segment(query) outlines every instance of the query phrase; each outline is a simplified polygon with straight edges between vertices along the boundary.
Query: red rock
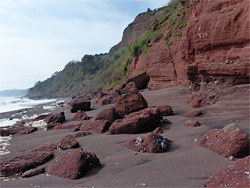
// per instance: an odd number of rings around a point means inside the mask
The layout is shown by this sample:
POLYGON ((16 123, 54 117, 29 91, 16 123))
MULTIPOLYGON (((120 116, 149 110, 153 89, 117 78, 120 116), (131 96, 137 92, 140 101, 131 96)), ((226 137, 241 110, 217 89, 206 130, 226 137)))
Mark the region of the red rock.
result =
POLYGON ((211 150, 227 158, 231 156, 236 157, 234 158, 240 157, 244 157, 248 155, 249 155, 249 141, 248 134, 244 132, 241 130, 235 130, 229 131, 223 130, 213 129, 206 133, 203 137, 199 142, 199 145, 206 148, 211 150))
POLYGON ((159 127, 158 127, 152 132, 155 133, 159 134, 163 133, 162 129, 159 127))
POLYGON ((202 98, 193 94, 191 94, 189 98, 189 102, 190 106, 194 107, 195 108, 200 108, 205 106, 205 104, 203 104, 203 102, 202 98))
POLYGON ((55 144, 45 144, 47 145, 40 146, 35 148, 30 151, 33 152, 42 152, 40 151, 47 152, 54 151, 57 147, 57 145, 55 144))
POLYGON ((50 160, 55 155, 51 152, 31 152, 9 159, 0 162, 0 172, 1 176, 9 176, 14 175, 21 172, 22 173, 26 171, 44 163, 50 160))
POLYGON ((250 156, 248 156, 236 162, 235 164, 231 165, 219 170, 212 175, 212 177, 209 177, 205 184, 206 187, 249 187, 250 185, 249 179, 250 177, 249 172, 250 160, 250 156))
POLYGON ((102 133, 106 132, 109 128, 110 124, 109 121, 103 120, 96 120, 94 121, 88 120, 83 122, 80 128, 80 131, 92 131, 100 133, 102 133))
POLYGON ((96 116, 95 120, 106 120, 110 122, 111 123, 117 119, 121 118, 120 117, 116 111, 116 108, 115 107, 112 107, 105 109, 98 113, 96 116))
POLYGON ((93 134, 90 132, 79 132, 74 135, 75 138, 82 137, 93 134))
POLYGON ((99 106, 102 106, 115 103, 117 101, 118 95, 116 94, 112 94, 110 95, 106 95, 100 98, 98 98, 97 103, 99 106))
POLYGON ((80 130, 80 127, 74 127, 69 130, 72 132, 76 132, 80 130))
POLYGON ((135 82, 130 82, 126 84, 123 84, 123 87, 120 89, 115 91, 120 95, 125 94, 138 93, 138 90, 136 86, 135 82))
POLYGON ((77 179, 81 177, 86 173, 92 168, 101 167, 100 161, 99 160, 94 153, 89 152, 85 151, 81 149, 68 150, 57 157, 51 162, 47 170, 48 174, 54 175, 65 178, 73 179, 77 179))
POLYGON ((34 176, 45 172, 45 168, 44 167, 42 168, 32 169, 25 172, 20 176, 23 178, 25 178, 34 176))
POLYGON ((27 127, 21 126, 19 127, 15 125, 16 126, 14 126, 7 128, 0 128, 0 135, 3 136, 8 136, 16 134, 29 134, 36 131, 38 129, 35 127, 27 127))
POLYGON ((53 128, 53 130, 66 129, 79 129, 81 125, 81 123, 77 123, 79 124, 64 124, 58 125, 53 128))
POLYGON ((160 105, 162 106, 158 106, 156 107, 160 110, 161 116, 166 116, 173 115, 173 111, 171 106, 167 105, 160 105))
POLYGON ((200 122, 194 119, 191 119, 187 121, 184 125, 184 126, 193 127, 197 127, 201 125, 200 122))
POLYGON ((139 74, 135 76, 130 77, 127 81, 126 83, 134 82, 136 87, 138 90, 145 89, 147 86, 150 79, 150 78, 147 74, 146 72, 139 74))
POLYGON ((73 116, 72 121, 79 121, 88 120, 89 118, 85 112, 80 110, 78 110, 74 117, 73 116))
POLYGON ((57 126, 63 125, 60 123, 53 123, 55 124, 50 124, 46 125, 46 130, 51 130, 55 128, 57 126))
POLYGON ((60 112, 60 113, 54 115, 50 115, 45 118, 44 120, 47 124, 62 123, 65 121, 65 117, 64 112, 60 112))
POLYGON ((195 111, 188 112, 182 115, 184 117, 196 117, 204 114, 199 110, 195 110, 195 111))
POLYGON ((72 148, 76 148, 79 147, 79 142, 76 140, 75 139, 72 135, 66 135, 66 136, 62 138, 60 142, 58 143, 58 147, 59 147, 64 150, 72 148))
POLYGON ((148 107, 147 101, 144 98, 140 93, 134 93, 130 94, 121 95, 116 103, 116 109, 117 113, 121 116, 124 116, 132 112, 138 111, 140 110, 148 107))
POLYGON ((129 149, 139 152, 158 153, 164 152, 167 150, 171 143, 171 141, 166 138, 163 137, 158 134, 154 133, 148 133, 148 134, 144 136, 138 137, 136 139, 132 139, 125 143, 125 147, 126 147, 129 149))
POLYGON ((143 110, 136 112, 134 112, 128 115, 123 119, 119 119, 117 120, 112 124, 111 125, 109 129, 110 134, 133 134, 140 133, 148 131, 152 131, 160 125, 162 117, 161 117, 159 109, 155 107, 150 107, 152 108, 147 108, 143 110))
POLYGON ((172 122, 171 121, 167 119, 163 119, 162 122, 163 123, 167 124, 171 124, 172 122))
POLYGON ((34 121, 38 121, 43 120, 47 117, 51 115, 53 114, 51 114, 49 115, 40 115, 33 120, 34 121))
POLYGON ((24 127, 23 130, 22 130, 17 133, 22 135, 23 134, 29 134, 38 130, 37 127, 24 127))
POLYGON ((69 103, 71 106, 71 112, 73 113, 79 111, 77 110, 85 111, 89 111, 90 109, 91 102, 90 101, 85 99, 86 98, 73 98, 69 103))

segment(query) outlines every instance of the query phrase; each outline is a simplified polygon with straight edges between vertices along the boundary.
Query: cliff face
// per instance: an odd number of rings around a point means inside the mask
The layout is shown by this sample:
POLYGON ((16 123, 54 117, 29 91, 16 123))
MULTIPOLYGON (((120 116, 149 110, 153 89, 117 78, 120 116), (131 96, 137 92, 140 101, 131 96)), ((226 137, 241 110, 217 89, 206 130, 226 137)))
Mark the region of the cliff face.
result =
POLYGON ((203 85, 211 85, 230 86, 241 84, 249 83, 250 70, 250 55, 249 51, 250 47, 250 32, 249 10, 250 4, 248 0, 179 0, 179 2, 166 7, 140 14, 136 18, 124 31, 122 41, 113 47, 108 54, 97 55, 93 56, 84 56, 81 62, 76 62, 68 64, 62 72, 30 89, 28 96, 36 97, 65 96, 80 95, 97 92, 104 88, 111 88, 125 80, 126 78, 137 74, 146 71, 150 78, 147 88, 154 89, 158 89, 173 86, 192 86, 195 90, 199 89, 203 85))
MULTIPOLYGON (((249 35, 249 0, 234 0, 230 1, 226 0, 215 1, 211 0, 201 0, 192 2, 189 8, 188 19, 188 24, 182 31, 182 36, 172 36, 167 41, 169 45, 166 45, 166 38, 162 37, 160 40, 155 42, 150 45, 146 55, 142 54, 138 57, 134 58, 129 68, 129 74, 136 74, 142 70, 146 70, 150 77, 149 88, 154 89, 162 88, 174 85, 182 85, 186 86, 192 83, 199 83, 214 84, 215 80, 220 85, 229 86, 246 83, 249 83, 249 55, 250 40, 249 35)), ((172 27, 169 22, 162 34, 167 36, 172 27)))

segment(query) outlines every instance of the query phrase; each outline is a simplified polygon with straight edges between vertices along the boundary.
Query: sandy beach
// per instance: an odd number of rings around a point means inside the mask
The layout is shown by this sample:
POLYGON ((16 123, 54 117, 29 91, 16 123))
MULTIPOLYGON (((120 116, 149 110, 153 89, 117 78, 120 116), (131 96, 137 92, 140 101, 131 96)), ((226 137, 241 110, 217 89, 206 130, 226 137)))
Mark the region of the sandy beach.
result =
MULTIPOLYGON (((203 187, 205 182, 213 173, 222 168, 235 163, 238 159, 231 161, 224 157, 205 148, 198 146, 197 141, 203 137, 209 130, 216 128, 222 128, 228 124, 233 122, 237 124, 239 128, 250 134, 249 127, 249 85, 240 85, 225 90, 225 96, 220 101, 213 105, 201 108, 203 115, 198 117, 192 118, 183 117, 182 114, 195 110, 188 104, 189 96, 192 90, 185 88, 176 87, 152 91, 148 90, 140 92, 148 102, 149 106, 161 105, 165 104, 170 105, 173 109, 174 115, 162 117, 171 121, 171 124, 162 124, 163 136, 173 141, 172 145, 167 152, 155 154, 145 153, 137 153, 124 147, 123 144, 130 139, 147 134, 131 134, 111 135, 107 132, 103 134, 95 133, 87 136, 76 138, 81 147, 88 151, 94 152, 100 160, 102 168, 91 169, 88 173, 81 178, 76 180, 65 179, 60 177, 43 174, 28 178, 21 178, 18 176, 13 176, 0 179, 0 183, 1 187, 85 187, 189 187, 203 187), (188 119, 197 119, 202 125, 198 127, 185 127, 184 124, 188 119)), ((59 140, 68 134, 77 134, 68 129, 60 130, 51 130, 47 131, 40 127, 39 130, 33 133, 25 135, 14 135, 10 141, 10 145, 7 146, 8 154, 0 156, 1 160, 5 160, 19 155, 30 149, 50 143, 57 144, 59 140)), ((65 112, 66 121, 64 124, 78 123, 71 120, 74 114, 69 111, 69 106, 65 105, 62 107, 58 104, 52 112, 50 108, 44 109, 43 106, 51 106, 51 104, 39 105, 33 108, 27 109, 26 115, 29 117, 35 114, 65 112)), ((98 107, 92 100, 91 111, 86 112, 89 117, 95 117, 100 111, 114 105, 109 105, 98 107)), ((1 118, 9 118, 18 111, 1 114, 1 118)), ((56 149, 54 152, 55 156, 59 155, 64 150, 56 149)), ((50 161, 41 166, 48 167, 50 161)), ((16 118, 21 118, 17 114, 16 118)))

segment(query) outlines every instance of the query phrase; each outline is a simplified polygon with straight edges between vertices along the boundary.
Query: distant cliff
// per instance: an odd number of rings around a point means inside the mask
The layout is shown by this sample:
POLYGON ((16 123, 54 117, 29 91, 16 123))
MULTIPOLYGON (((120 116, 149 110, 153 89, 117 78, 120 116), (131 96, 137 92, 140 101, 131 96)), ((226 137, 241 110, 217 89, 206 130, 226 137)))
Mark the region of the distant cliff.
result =
POLYGON ((29 90, 28 97, 52 97, 93 94, 104 88, 108 89, 120 83, 131 75, 135 75, 145 70, 150 77, 148 88, 155 89, 178 85, 187 86, 198 83, 214 84, 214 83, 225 86, 230 86, 240 84, 249 83, 249 49, 250 45, 249 32, 249 4, 248 0, 222 0, 218 1, 202 0, 195 0, 191 1, 185 0, 174 0, 167 6, 153 11, 149 11, 138 15, 135 19, 124 31, 122 41, 111 49, 109 53, 96 55, 85 55, 80 62, 71 62, 66 65, 63 71, 56 73, 50 78, 43 82, 38 82, 34 87, 29 90))

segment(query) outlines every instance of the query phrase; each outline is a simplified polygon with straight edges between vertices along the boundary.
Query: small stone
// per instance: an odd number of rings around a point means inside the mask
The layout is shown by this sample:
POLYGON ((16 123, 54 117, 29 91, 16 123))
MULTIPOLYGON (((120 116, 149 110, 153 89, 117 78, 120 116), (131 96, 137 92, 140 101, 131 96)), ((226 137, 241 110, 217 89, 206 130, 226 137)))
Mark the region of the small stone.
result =
POLYGON ((110 159, 110 157, 107 157, 107 159, 110 159))
POLYGON ((135 152, 134 155, 137 155, 139 153, 135 152))
POLYGON ((120 165, 118 164, 120 163, 115 163, 116 166, 120 165))
POLYGON ((199 139, 194 139, 195 142, 199 141, 199 139))
POLYGON ((237 122, 240 122, 240 120, 237 120, 237 122))
POLYGON ((229 159, 231 161, 235 161, 235 158, 232 156, 230 156, 229 159))

